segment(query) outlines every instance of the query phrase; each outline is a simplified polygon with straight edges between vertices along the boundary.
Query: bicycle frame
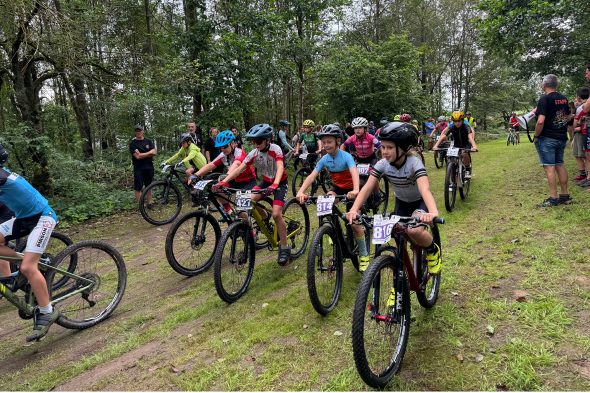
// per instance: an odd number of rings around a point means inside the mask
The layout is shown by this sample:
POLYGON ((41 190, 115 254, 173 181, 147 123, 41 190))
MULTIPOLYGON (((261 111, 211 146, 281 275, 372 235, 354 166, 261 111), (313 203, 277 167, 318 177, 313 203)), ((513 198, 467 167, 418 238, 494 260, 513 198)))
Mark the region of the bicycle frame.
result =
MULTIPOLYGON (((270 231, 266 224, 266 223, 258 209, 261 209, 267 212, 271 217, 273 212, 265 207, 260 205, 253 200, 253 207, 249 214, 255 221, 269 242, 269 248, 277 248, 279 245, 278 234, 278 230, 275 224, 272 234, 270 231)), ((294 231, 290 233, 287 230, 287 240, 292 238, 301 232, 302 228, 301 226, 294 231)), ((287 216, 283 215, 283 218, 288 229, 288 225, 287 223, 293 219, 287 216)))
MULTIPOLYGON (((335 231, 336 236, 338 245, 342 251, 343 258, 351 258, 356 254, 357 248, 354 244, 352 249, 346 240, 343 232, 342 227, 339 221, 342 220, 344 223, 347 229, 350 225, 346 219, 344 213, 343 215, 336 205, 336 202, 332 207, 332 214, 318 217, 319 219, 319 223, 318 227, 327 224, 333 227, 335 231)), ((311 197, 308 201, 308 203, 312 203, 317 200, 317 197, 311 197)), ((337 196, 337 198, 341 198, 344 196, 337 196)))
POLYGON ((175 178, 176 178, 181 185, 188 191, 190 191, 190 187, 186 182, 182 181, 181 176, 186 174, 182 171, 177 170, 174 166, 170 165, 169 164, 169 168, 165 168, 167 171, 166 175, 164 176, 164 180, 169 184, 171 184, 174 177, 175 178))

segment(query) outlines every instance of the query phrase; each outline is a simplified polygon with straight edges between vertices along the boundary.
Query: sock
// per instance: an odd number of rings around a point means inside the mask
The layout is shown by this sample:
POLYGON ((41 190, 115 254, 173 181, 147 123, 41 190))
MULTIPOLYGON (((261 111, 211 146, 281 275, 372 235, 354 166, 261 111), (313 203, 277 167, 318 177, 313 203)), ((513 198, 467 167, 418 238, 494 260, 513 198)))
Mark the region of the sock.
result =
POLYGON ((435 246, 434 240, 429 246, 425 248, 425 250, 427 253, 428 254, 432 254, 436 253, 437 249, 436 244, 435 246))
POLYGON ((359 252, 359 256, 364 257, 364 256, 368 256, 368 252, 364 236, 361 238, 357 238, 356 241, 358 246, 359 252))
POLYGON ((45 306, 41 306, 37 307, 39 308, 40 313, 45 314, 49 314, 53 311, 53 307, 52 307, 51 303, 45 306))

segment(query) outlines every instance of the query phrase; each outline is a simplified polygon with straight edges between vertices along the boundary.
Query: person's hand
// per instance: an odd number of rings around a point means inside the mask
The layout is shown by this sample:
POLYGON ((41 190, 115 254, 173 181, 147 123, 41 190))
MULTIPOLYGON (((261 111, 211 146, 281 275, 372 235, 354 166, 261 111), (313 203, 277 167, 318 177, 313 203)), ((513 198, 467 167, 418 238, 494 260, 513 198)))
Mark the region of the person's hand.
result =
POLYGON ((167 165, 166 162, 164 162, 160 164, 160 168, 162 168, 162 169, 167 165))
POLYGON ((472 146, 471 150, 475 152, 479 150, 478 149, 476 145, 472 145, 472 146))
POLYGON ((352 190, 347 193, 347 199, 351 200, 355 200, 359 192, 358 190, 352 190))
POLYGON ((179 162, 176 164, 175 164, 174 168, 177 169, 183 166, 183 162, 181 161, 179 162))
POLYGON ((269 185, 266 190, 266 194, 269 195, 275 192, 278 187, 278 184, 272 183, 274 184, 269 185))
POLYGON ((227 182, 225 181, 221 181, 216 184, 212 186, 212 190, 216 192, 217 191, 222 188, 229 188, 230 186, 231 185, 227 182))
POLYGON ((433 224, 433 220, 438 216, 438 212, 434 213, 424 213, 419 216, 420 221, 425 223, 431 225, 433 224))
POLYGON ((306 203, 304 202, 308 199, 308 195, 307 195, 301 191, 297 193, 296 197, 297 201, 301 204, 306 203))
POLYGON ((348 219, 349 224, 352 224, 355 219, 357 219, 358 213, 358 211, 356 210, 351 209, 350 211, 345 214, 347 221, 348 219))

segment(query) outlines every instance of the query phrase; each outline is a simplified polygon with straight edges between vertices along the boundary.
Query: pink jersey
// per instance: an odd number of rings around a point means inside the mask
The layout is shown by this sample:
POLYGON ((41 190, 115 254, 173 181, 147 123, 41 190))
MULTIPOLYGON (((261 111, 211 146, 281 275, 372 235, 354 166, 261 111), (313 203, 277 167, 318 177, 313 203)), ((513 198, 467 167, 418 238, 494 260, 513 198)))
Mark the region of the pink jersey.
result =
POLYGON ((367 132, 365 132, 361 138, 357 138, 356 134, 348 138, 344 143, 346 147, 350 148, 351 144, 354 147, 356 154, 359 158, 367 158, 374 154, 381 144, 379 140, 372 135, 367 132))
MULTIPOLYGON (((245 150, 236 147, 230 156, 220 153, 212 162, 215 166, 219 166, 224 165, 227 169, 232 165, 234 161, 243 162, 247 156, 245 150)), ((245 182, 250 181, 256 178, 256 174, 252 165, 247 165, 246 169, 241 172, 235 179, 236 182, 245 182)))

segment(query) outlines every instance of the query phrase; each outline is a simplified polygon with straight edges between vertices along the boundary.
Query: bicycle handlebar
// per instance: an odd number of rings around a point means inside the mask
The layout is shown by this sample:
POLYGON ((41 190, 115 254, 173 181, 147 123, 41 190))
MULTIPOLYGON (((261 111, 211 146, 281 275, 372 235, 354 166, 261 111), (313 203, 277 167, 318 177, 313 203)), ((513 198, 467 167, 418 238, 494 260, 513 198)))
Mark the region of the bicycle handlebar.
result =
MULTIPOLYGON (((457 148, 460 150, 466 152, 478 152, 478 149, 462 148, 457 148)), ((431 150, 435 151, 439 151, 448 150, 454 148, 454 147, 441 148, 439 147, 435 149, 434 148, 431 150)))
MULTIPOLYGON (((319 196, 308 196, 305 202, 308 204, 312 204, 318 201, 319 196)), ((347 195, 335 195, 335 199, 347 199, 347 195)))

